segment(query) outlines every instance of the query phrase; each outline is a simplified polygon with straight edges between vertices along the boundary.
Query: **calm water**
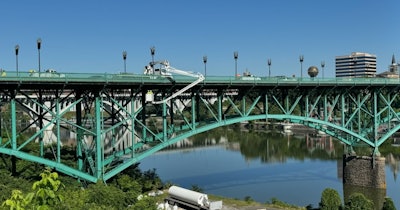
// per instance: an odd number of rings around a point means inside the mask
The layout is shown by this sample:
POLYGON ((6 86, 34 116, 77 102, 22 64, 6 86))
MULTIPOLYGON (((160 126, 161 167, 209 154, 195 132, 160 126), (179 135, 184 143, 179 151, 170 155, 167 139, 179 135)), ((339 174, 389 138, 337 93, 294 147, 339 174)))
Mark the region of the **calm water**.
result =
MULTIPOLYGON (((219 195, 227 197, 243 199, 247 196, 262 203, 271 201, 271 198, 277 198, 288 203, 301 206, 311 205, 316 208, 320 200, 322 191, 326 188, 332 188, 338 191, 343 200, 343 186, 341 177, 343 145, 339 142, 328 137, 312 136, 301 136, 285 135, 278 133, 263 133, 223 130, 218 132, 201 135, 168 149, 155 154, 143 160, 140 166, 142 170, 146 170, 155 168, 157 173, 164 182, 171 182, 190 189, 192 185, 196 185, 203 189, 205 193, 219 195)), ((397 208, 400 208, 400 187, 399 180, 395 180, 394 171, 399 164, 392 165, 387 164, 386 171, 387 190, 386 195, 392 198, 397 208)))

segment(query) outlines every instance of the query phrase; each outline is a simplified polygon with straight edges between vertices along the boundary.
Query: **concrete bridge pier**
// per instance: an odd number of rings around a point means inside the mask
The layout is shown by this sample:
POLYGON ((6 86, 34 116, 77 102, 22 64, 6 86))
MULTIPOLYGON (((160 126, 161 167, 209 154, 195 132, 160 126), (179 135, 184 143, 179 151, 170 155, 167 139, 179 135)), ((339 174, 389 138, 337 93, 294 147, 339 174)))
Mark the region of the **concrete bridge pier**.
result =
POLYGON ((385 166, 385 158, 377 156, 371 157, 373 156, 363 156, 347 155, 343 155, 343 184, 356 186, 373 188, 382 189, 386 189, 385 166))

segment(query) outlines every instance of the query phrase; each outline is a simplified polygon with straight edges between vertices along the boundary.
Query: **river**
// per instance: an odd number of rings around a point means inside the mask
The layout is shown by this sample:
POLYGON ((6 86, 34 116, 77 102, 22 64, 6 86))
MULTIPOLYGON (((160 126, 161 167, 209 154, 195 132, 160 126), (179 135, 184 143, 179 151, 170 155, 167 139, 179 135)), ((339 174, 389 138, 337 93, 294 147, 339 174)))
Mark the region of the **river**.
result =
MULTIPOLYGON (((155 169, 163 182, 170 182, 189 189, 194 185, 201 188, 206 193, 241 199, 250 198, 262 203, 271 202, 272 197, 293 205, 318 207, 322 191, 326 188, 334 188, 341 196, 343 202, 344 188, 342 181, 342 158, 344 147, 342 143, 328 136, 319 135, 312 133, 295 135, 276 131, 267 131, 260 132, 237 129, 222 128, 213 131, 197 135, 168 148, 142 160, 140 167, 143 171, 151 169, 155 169)), ((398 209, 400 206, 400 181, 395 179, 399 168, 399 157, 390 153, 386 159, 386 176, 387 190, 382 192, 392 199, 398 209)))

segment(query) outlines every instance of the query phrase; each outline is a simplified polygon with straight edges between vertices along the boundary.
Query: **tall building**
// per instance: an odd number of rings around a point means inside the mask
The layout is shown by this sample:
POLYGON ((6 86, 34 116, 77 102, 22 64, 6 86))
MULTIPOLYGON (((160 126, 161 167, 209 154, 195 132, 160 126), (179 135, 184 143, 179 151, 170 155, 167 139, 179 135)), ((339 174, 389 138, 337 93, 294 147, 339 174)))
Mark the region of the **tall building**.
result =
POLYGON ((352 55, 336 56, 335 60, 336 72, 336 77, 375 77, 376 71, 376 55, 365 53, 358 52, 354 52, 350 54, 352 55))

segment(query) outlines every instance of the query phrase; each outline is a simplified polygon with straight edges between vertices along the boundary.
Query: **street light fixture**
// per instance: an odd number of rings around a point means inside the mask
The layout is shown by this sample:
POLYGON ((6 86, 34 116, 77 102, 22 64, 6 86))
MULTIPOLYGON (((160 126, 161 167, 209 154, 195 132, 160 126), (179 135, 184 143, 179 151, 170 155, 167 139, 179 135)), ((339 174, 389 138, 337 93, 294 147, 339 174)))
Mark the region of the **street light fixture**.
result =
POLYGON ((235 66, 235 78, 237 75, 237 66, 238 52, 236 51, 234 52, 235 66))
POLYGON ((204 69, 205 75, 206 77, 207 73, 206 65, 207 61, 207 56, 203 56, 204 69))
POLYGON ((301 79, 303 76, 303 69, 302 64, 304 60, 304 56, 302 55, 300 55, 299 58, 301 65, 301 79))
POLYGON ((126 75, 126 64, 127 52, 125 51, 123 51, 122 56, 123 54, 124 66, 124 72, 126 75))
POLYGON ((16 62, 16 67, 17 75, 19 75, 18 61, 19 47, 19 46, 18 43, 15 47, 16 62))
POLYGON ((268 59, 269 75, 270 78, 271 76, 271 72, 270 68, 272 63, 271 59, 268 59))
POLYGON ((37 40, 38 57, 38 63, 39 77, 40 77, 41 68, 40 61, 40 52, 42 40, 39 38, 37 40))
POLYGON ((321 62, 322 74, 322 78, 324 78, 324 73, 325 61, 323 61, 321 62))
MULTIPOLYGON (((154 46, 150 48, 151 56, 152 56, 152 60, 151 65, 150 65, 153 70, 154 68, 154 59, 155 51, 155 47, 154 46)), ((153 73, 154 75, 154 70, 153 73)))

